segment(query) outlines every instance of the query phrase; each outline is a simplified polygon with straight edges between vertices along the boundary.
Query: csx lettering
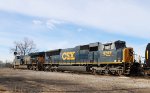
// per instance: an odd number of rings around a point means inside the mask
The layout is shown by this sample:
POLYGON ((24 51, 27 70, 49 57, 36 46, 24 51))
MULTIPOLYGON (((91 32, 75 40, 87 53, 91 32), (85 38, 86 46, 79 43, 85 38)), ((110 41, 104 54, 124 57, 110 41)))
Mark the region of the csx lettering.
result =
POLYGON ((75 60, 74 54, 76 53, 74 52, 64 52, 62 55, 62 59, 65 60, 75 60))
POLYGON ((112 52, 110 51, 104 51, 103 54, 105 56, 112 56, 112 52))

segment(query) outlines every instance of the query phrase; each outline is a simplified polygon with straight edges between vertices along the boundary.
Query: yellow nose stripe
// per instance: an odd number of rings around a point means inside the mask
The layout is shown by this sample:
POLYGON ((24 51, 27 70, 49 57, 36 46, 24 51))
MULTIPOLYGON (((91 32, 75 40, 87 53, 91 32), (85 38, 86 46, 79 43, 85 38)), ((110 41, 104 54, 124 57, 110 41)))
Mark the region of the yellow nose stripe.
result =
POLYGON ((148 49, 147 51, 147 60, 148 58, 148 49))

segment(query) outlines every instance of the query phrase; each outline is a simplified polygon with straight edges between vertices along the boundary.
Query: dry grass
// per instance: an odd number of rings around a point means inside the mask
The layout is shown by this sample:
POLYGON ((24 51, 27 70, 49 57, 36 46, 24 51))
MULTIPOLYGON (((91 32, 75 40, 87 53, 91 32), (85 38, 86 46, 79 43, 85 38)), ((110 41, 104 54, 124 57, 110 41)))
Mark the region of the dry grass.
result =
POLYGON ((46 72, 38 71, 22 70, 4 69, 0 69, 0 93, 64 93, 69 92, 74 93, 78 92, 83 93, 92 93, 90 92, 97 93, 150 93, 150 79, 135 78, 120 76, 122 77, 114 76, 102 76, 98 75, 82 74, 65 73, 57 72, 46 72))

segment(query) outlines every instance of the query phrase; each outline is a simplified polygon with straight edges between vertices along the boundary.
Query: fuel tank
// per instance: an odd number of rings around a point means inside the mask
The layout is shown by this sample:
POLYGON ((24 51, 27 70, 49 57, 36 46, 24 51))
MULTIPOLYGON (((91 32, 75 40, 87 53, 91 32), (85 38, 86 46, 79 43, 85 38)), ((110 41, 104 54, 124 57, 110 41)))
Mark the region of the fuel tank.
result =
POLYGON ((61 71, 71 71, 84 72, 86 71, 86 67, 84 66, 59 66, 57 69, 61 71))

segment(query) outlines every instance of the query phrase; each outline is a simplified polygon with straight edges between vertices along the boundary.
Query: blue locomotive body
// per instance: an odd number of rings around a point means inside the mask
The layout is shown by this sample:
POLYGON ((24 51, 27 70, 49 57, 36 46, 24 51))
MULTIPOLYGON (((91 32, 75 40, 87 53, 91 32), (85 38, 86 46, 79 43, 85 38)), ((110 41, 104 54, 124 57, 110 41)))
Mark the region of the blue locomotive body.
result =
POLYGON ((87 70, 88 72, 109 73, 116 73, 121 74, 130 72, 129 71, 130 66, 134 61, 133 48, 127 47, 125 42, 120 40, 114 42, 103 44, 99 42, 87 44, 88 45, 83 45, 77 46, 73 48, 62 49, 52 50, 44 52, 39 52, 29 54, 26 60, 26 56, 24 62, 27 65, 28 69, 45 70, 49 70, 53 71, 60 70, 66 71, 64 70, 75 70, 72 68, 75 68, 77 70, 84 68, 86 72, 87 70))

